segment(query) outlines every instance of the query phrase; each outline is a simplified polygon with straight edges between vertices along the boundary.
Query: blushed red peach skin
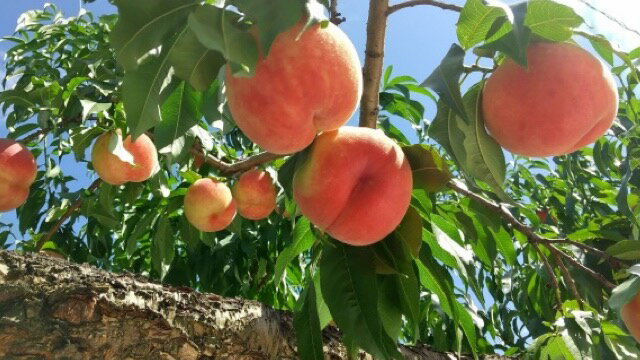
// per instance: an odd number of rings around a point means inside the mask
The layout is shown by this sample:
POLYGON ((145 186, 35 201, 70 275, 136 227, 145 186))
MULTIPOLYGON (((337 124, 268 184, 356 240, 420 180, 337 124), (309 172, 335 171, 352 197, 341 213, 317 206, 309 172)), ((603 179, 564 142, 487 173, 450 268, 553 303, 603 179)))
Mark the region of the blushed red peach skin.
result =
POLYGON ((540 157, 561 155, 573 152, 595 141, 606 132, 617 115, 618 99, 617 88, 612 76, 598 59, 585 50, 575 45, 567 43, 533 43, 528 49, 528 70, 509 59, 505 59, 487 81, 483 91, 482 105, 485 123, 492 137, 504 148, 515 154, 540 157))
POLYGON ((259 220, 268 217, 275 208, 276 204, 276 190, 271 177, 267 172, 254 169, 243 173, 232 188, 232 194, 236 204, 238 213, 244 218, 252 220, 259 220))
POLYGON ((141 182, 146 180, 152 176, 154 171, 158 166, 158 159, 156 147, 151 139, 145 134, 140 135, 133 143, 129 135, 123 141, 124 148, 132 154, 134 165, 123 161, 109 151, 109 143, 113 132, 108 132, 99 136, 94 145, 92 152, 92 164, 99 177, 105 182, 112 185, 119 185, 129 182, 141 182))
POLYGON ((370 245, 382 239, 393 231, 401 221, 409 206, 412 188, 412 174, 409 164, 400 147, 378 130, 354 127, 343 127, 337 130, 325 132, 318 136, 304 161, 297 168, 294 176, 293 187, 294 198, 302 214, 308 217, 312 223, 338 240, 351 245, 360 246, 370 245))
POLYGON ((346 123, 356 110, 362 91, 362 75, 361 66, 356 50, 348 37, 337 26, 330 24, 323 30, 318 23, 303 32, 297 40, 303 26, 303 21, 278 35, 275 39, 266 58, 261 57, 257 64, 254 77, 238 77, 232 75, 227 65, 226 72, 227 99, 233 117, 237 125, 248 138, 267 151, 278 154, 287 154, 300 151, 310 144, 318 132, 336 129, 346 123))
POLYGON ((625 324, 631 335, 635 338, 638 343, 640 343, 640 293, 638 293, 633 299, 632 301, 626 304, 622 307, 621 314, 623 320, 625 324))
POLYGON ((222 230, 228 226, 233 220, 236 214, 236 206, 231 191, 227 185, 221 182, 208 178, 204 178, 198 180, 191 185, 187 191, 184 198, 184 213, 188 221, 196 228, 205 232, 213 232, 222 230))
POLYGON ((35 160, 31 152, 23 145, 11 139, 1 138, 0 141, 0 212, 5 212, 17 208, 26 202, 28 197, 30 187, 35 180, 37 172, 37 168, 35 160))

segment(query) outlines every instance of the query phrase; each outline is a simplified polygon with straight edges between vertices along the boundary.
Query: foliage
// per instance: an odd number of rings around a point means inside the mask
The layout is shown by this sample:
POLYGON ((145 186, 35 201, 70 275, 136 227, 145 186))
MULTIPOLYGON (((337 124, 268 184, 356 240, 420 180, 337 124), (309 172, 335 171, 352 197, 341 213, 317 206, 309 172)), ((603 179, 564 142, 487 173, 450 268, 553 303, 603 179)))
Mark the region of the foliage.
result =
POLYGON ((226 231, 201 234, 186 221, 182 208, 184 194, 191 182, 213 174, 236 179, 207 162, 197 170, 190 155, 194 146, 228 163, 254 156, 259 151, 235 126, 226 106, 221 71, 227 62, 232 72, 250 77, 260 49, 267 53, 272 39, 318 3, 299 0, 277 1, 277 15, 256 1, 228 1, 229 8, 195 1, 115 0, 119 14, 94 18, 90 12, 65 19, 52 4, 25 14, 15 34, 3 38, 13 44, 7 53, 5 88, 0 97, 10 137, 25 142, 37 157, 40 172, 26 204, 17 211, 19 235, 7 224, 0 224, 0 243, 26 251, 43 248, 59 252, 75 262, 86 262, 114 271, 140 272, 168 283, 224 295, 255 299, 278 309, 293 310, 302 358, 319 359, 320 330, 332 320, 343 330, 345 341, 382 358, 399 358, 395 343, 427 344, 436 350, 478 354, 495 353, 515 354, 544 359, 639 359, 640 350, 626 332, 616 310, 639 286, 627 269, 640 259, 640 140, 637 60, 640 48, 628 54, 614 49, 605 38, 573 30, 583 22, 571 9, 548 0, 536 0, 510 7, 496 1, 467 0, 456 28, 458 39, 437 69, 425 69, 424 83, 407 76, 393 76, 391 66, 385 70, 380 95, 379 127, 405 148, 417 179, 409 214, 401 227, 380 243, 359 249, 334 242, 297 213, 290 191, 292 171, 300 154, 263 164, 279 181, 278 211, 263 221, 236 219, 226 231), (569 155, 545 159, 530 159, 506 155, 486 132, 478 105, 483 78, 507 55, 524 63, 523 51, 532 39, 563 41, 576 37, 588 39, 618 78, 620 98, 618 118, 610 131, 595 144, 569 155), (148 182, 117 187, 96 183, 95 191, 70 191, 78 180, 61 169, 71 159, 92 170, 86 151, 97 136, 116 127, 135 136, 151 132, 162 156, 161 170, 148 182), (562 240, 549 247, 537 243, 497 212, 487 210, 482 203, 444 187, 451 176, 465 180, 468 189, 500 205, 539 236, 562 240), (610 289, 550 249, 554 248, 614 283, 625 283, 609 298, 610 289), (253 24, 267 24, 255 41, 248 29, 253 24), (422 245, 417 253, 407 247, 407 237, 417 238, 422 245), (438 108, 432 122, 423 117, 428 106, 438 108), (371 258, 383 263, 387 272, 378 274, 371 258), (477 53, 473 67, 463 63, 477 53))

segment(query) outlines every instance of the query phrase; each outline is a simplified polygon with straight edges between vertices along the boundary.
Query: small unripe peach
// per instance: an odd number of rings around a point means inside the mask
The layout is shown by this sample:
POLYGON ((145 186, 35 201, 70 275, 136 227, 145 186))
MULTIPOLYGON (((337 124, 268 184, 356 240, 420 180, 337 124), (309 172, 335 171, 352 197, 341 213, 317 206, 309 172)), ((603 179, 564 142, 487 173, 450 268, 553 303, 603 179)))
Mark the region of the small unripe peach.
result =
POLYGON ((35 180, 37 171, 37 167, 33 155, 25 146, 10 139, 2 138, 0 141, 0 212, 5 212, 16 208, 24 204, 29 194, 29 188, 35 180))
MULTIPOLYGON (((117 136, 112 132, 108 132, 99 136, 94 145, 92 152, 92 164, 99 177, 105 182, 112 185, 119 185, 129 182, 141 182, 150 178, 158 166, 158 158, 156 148, 151 139, 145 134, 140 135, 133 143, 130 135, 123 140, 123 146, 133 157, 133 164, 123 161, 117 156, 110 152, 109 145, 112 136, 117 136)), ((120 130, 117 130, 117 134, 120 135, 120 130)))
POLYGON ((631 301, 623 306, 621 312, 621 317, 629 331, 632 336, 640 343, 640 293, 638 293, 631 301))
POLYGON ((569 43, 540 43, 531 44, 528 49, 528 68, 524 68, 510 59, 506 59, 496 70, 487 81, 483 91, 482 105, 486 126, 493 138, 503 147, 513 153, 528 156, 552 156, 570 153, 592 143, 605 133, 617 115, 618 99, 617 88, 612 76, 598 59, 584 49, 569 43))
POLYGON ((362 91, 362 73, 357 51, 348 37, 339 27, 330 23, 325 29, 316 23, 302 32, 305 22, 301 21, 276 37, 266 58, 261 56, 257 63, 254 77, 242 77, 232 75, 228 66, 225 79, 229 108, 237 125, 248 138, 267 151, 279 154, 288 154, 300 151, 311 144, 318 132, 336 129, 346 123, 356 110, 362 91))
POLYGON ((296 169, 293 182, 294 198, 302 214, 309 218, 312 223, 338 240, 354 246, 365 246, 381 240, 395 229, 401 221, 409 206, 412 188, 412 173, 408 162, 401 148, 379 130, 346 126, 333 131, 324 132, 317 137, 305 159, 296 169))
POLYGON ((271 177, 267 172, 254 169, 243 173, 232 188, 232 192, 237 208, 239 214, 245 218, 252 220, 257 220, 265 218, 273 211, 276 205, 276 190, 271 177))
POLYGON ((204 178, 196 181, 188 189, 184 199, 184 212, 187 219, 194 227, 202 231, 209 232, 213 232, 222 230, 228 226, 233 220, 236 214, 236 206, 231 191, 227 185, 209 178, 204 178))

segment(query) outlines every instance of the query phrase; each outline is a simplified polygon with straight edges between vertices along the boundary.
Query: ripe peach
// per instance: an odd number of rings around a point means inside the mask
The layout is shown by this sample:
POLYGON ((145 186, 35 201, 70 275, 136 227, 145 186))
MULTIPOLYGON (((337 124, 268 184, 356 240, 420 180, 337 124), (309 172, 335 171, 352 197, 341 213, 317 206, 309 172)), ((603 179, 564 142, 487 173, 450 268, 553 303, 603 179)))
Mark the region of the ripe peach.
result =
POLYGON ((232 188, 232 194, 237 206, 238 212, 241 216, 251 220, 258 220, 267 217, 274 209, 276 205, 276 190, 271 177, 267 172, 254 169, 243 173, 232 188))
POLYGON ((621 317, 629 331, 632 336, 640 343, 640 292, 631 301, 623 306, 621 312, 621 317))
POLYGON ((612 123, 617 114, 618 98, 617 88, 612 76, 598 59, 585 50, 575 45, 567 43, 547 43, 542 42, 532 44, 528 49, 528 70, 522 67, 509 58, 504 61, 487 81, 483 93, 482 105, 486 126, 493 137, 501 146, 513 153, 528 156, 552 156, 570 153, 593 142, 605 133, 612 123))
POLYGON ((325 132, 318 136, 306 157, 296 170, 293 181, 294 198, 302 214, 308 217, 312 223, 338 240, 356 246, 368 245, 381 240, 398 226, 408 208, 411 197, 412 185, 412 173, 408 162, 400 147, 380 131, 367 128, 343 127, 336 130, 325 132))
MULTIPOLYGON (((109 151, 109 143, 114 132, 108 132, 99 136, 94 145, 92 152, 92 163, 94 168, 98 175, 103 181, 112 185, 119 185, 129 182, 141 182, 146 180, 152 176, 154 171, 158 165, 158 158, 156 148, 151 139, 145 134, 140 135, 133 143, 130 135, 123 140, 123 145, 126 150, 132 154, 135 165, 125 162, 109 151)), ((120 129, 116 131, 120 134, 120 129)))
POLYGON ((22 205, 28 199, 30 185, 35 181, 37 171, 37 167, 33 156, 29 150, 23 145, 11 139, 2 138, 0 141, 0 212, 5 212, 16 208, 22 205))
POLYGON ((260 57, 255 70, 255 75, 251 77, 238 77, 231 74, 228 66, 226 70, 227 97, 229 106, 236 123, 246 136, 259 146, 272 153, 283 154, 298 152, 310 144, 318 132, 336 129, 346 123, 355 111, 362 92, 362 80, 361 67, 356 50, 348 37, 336 26, 331 24, 323 30, 317 23, 300 34, 304 23, 300 22, 276 37, 266 58, 260 57))
POLYGON ((227 227, 232 221, 236 214, 236 206, 231 191, 227 185, 209 178, 204 178, 196 181, 188 189, 184 199, 184 212, 187 219, 193 226, 202 231, 209 232, 219 231, 227 227))

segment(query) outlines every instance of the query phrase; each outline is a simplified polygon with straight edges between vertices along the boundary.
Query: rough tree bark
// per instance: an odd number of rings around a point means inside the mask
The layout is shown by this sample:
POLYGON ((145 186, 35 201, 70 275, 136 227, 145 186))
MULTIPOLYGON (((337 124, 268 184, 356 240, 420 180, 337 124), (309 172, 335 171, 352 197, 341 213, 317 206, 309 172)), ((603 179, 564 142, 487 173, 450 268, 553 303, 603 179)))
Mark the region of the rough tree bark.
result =
MULTIPOLYGON (((297 359, 291 313, 274 310, 254 301, 226 298, 211 294, 202 294, 187 288, 173 288, 153 283, 143 277, 130 274, 114 274, 88 266, 40 255, 0 251, 0 358, 6 359, 297 359)), ((324 330, 325 359, 346 359, 345 350, 340 341, 339 333, 334 327, 324 330)), ((407 359, 456 359, 455 355, 434 352, 425 347, 401 347, 407 359)), ((504 360, 513 358, 486 355, 483 360, 504 360)), ((370 358, 364 354, 360 358, 370 358)))

